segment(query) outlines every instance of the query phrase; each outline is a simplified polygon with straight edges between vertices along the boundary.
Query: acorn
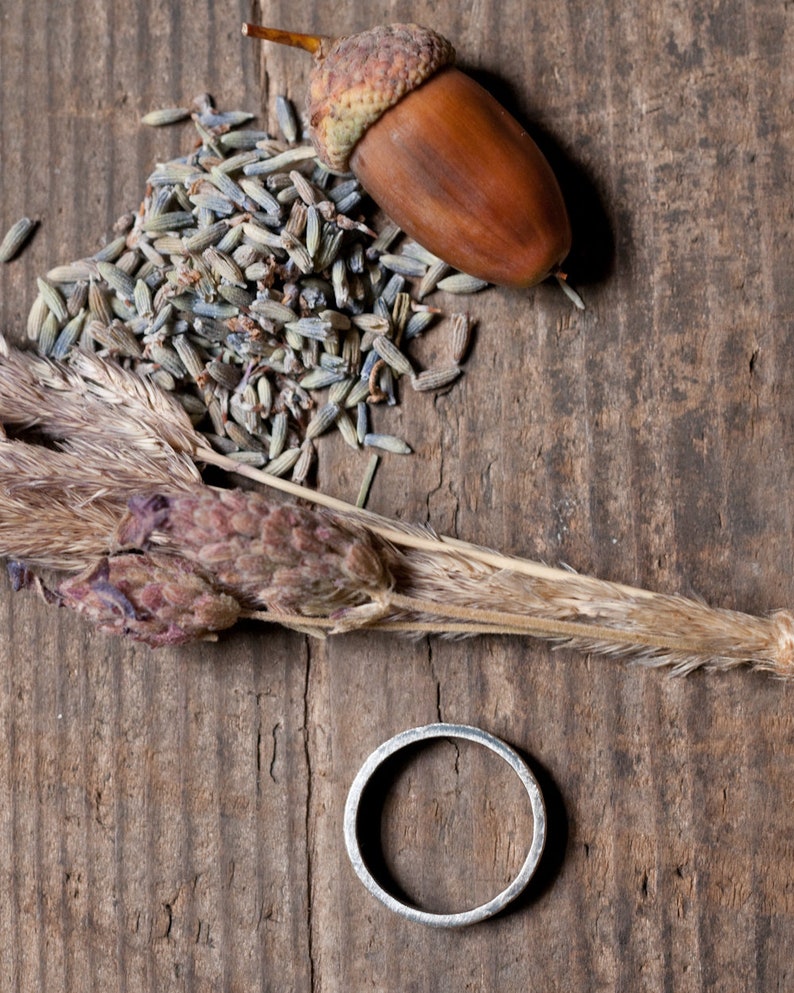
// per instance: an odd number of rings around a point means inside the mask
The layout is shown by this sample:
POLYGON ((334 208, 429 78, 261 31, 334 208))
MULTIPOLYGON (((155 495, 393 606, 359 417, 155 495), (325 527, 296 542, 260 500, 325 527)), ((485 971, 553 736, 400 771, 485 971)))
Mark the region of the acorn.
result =
POLYGON ((315 55, 307 102, 311 139, 321 161, 333 172, 353 172, 365 190, 403 231, 452 267, 492 283, 512 287, 529 287, 554 274, 565 285, 560 266, 571 248, 571 229, 563 197, 551 167, 524 128, 480 85, 453 66, 455 52, 451 43, 434 31, 411 23, 379 26, 353 36, 336 39, 282 31, 245 24, 243 34, 301 48, 315 55))

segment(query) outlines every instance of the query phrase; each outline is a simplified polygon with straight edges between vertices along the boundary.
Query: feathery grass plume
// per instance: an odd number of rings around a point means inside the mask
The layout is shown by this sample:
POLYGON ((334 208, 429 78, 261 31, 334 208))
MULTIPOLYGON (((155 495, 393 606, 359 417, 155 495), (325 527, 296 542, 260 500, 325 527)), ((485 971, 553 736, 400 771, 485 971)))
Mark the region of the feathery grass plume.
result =
POLYGON ((520 559, 392 521, 238 463, 210 449, 168 395, 108 361, 81 354, 70 368, 5 348, 0 360, 0 422, 41 432, 61 450, 16 440, 0 441, 0 554, 37 566, 88 570, 75 585, 61 583, 59 598, 114 633, 126 633, 158 646, 205 636, 232 623, 240 611, 307 632, 338 632, 364 627, 412 633, 470 634, 496 632, 544 637, 591 652, 636 659, 686 672, 698 666, 729 667, 744 662, 780 675, 794 675, 794 616, 782 610, 765 618, 715 608, 682 597, 657 594, 520 559), (314 511, 293 504, 274 506, 260 494, 211 489, 201 482, 196 462, 213 464, 326 508, 314 511), (186 619, 192 604, 201 604, 194 625, 186 619), (116 555, 118 541, 131 547, 116 555))
POLYGON ((658 594, 578 574, 572 571, 539 568, 536 575, 522 567, 531 564, 484 550, 448 547, 440 540, 434 549, 407 549, 402 570, 393 566, 400 596, 392 599, 405 620, 426 621, 438 616, 437 602, 444 616, 472 620, 474 614, 510 628, 565 643, 582 651, 635 659, 653 665, 668 665, 681 674, 702 665, 725 668, 748 662, 757 667, 794 675, 794 616, 781 610, 768 617, 756 617, 735 611, 712 608, 702 602, 675 595, 658 594))
POLYGON ((124 461, 122 468, 112 471, 119 455, 109 449, 62 451, 20 441, 0 440, 0 556, 22 560, 28 565, 46 569, 79 570, 110 549, 114 532, 125 513, 127 498, 139 491, 143 478, 166 486, 169 482, 167 475, 156 471, 143 459, 134 456, 124 461))
POLYGON ((191 456, 185 449, 189 443, 200 448, 203 440, 195 433, 183 409, 166 394, 150 389, 148 385, 119 367, 96 356, 82 356, 79 370, 10 347, 0 336, 0 424, 16 430, 22 437, 0 439, 0 556, 23 560, 30 566, 78 571, 112 548, 112 535, 126 512, 129 497, 147 487, 175 488, 193 485, 202 478, 191 456))
POLYGON ((193 454, 209 447, 207 442, 194 428, 185 410, 176 399, 149 381, 91 352, 77 352, 71 364, 71 370, 87 387, 91 401, 106 413, 113 412, 113 429, 119 436, 128 435, 132 444, 177 463, 172 468, 180 468, 185 479, 199 479, 200 475, 193 462, 193 454))
POLYGON ((193 428, 184 408, 168 394, 111 361, 87 352, 78 352, 70 366, 10 347, 0 335, 0 423, 23 430, 35 428, 49 439, 118 451, 116 462, 121 463, 131 450, 151 461, 161 462, 177 481, 194 482, 201 478, 190 453, 207 444, 193 428))

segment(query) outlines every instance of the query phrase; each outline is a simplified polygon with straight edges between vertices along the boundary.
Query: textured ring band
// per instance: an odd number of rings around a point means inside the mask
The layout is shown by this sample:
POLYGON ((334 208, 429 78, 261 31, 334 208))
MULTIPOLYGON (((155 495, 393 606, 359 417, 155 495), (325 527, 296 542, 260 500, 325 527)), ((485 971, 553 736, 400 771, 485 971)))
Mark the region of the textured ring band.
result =
POLYGON ((546 834, 545 806, 537 780, 517 752, 501 740, 478 728, 465 725, 439 723, 409 729, 386 741, 369 756, 355 778, 348 794, 344 814, 344 835, 346 847, 355 872, 368 890, 391 910, 415 922, 437 927, 462 927, 484 920, 501 911, 523 891, 537 868, 544 846, 546 834), (392 755, 418 742, 436 738, 452 738, 465 739, 487 747, 501 757, 517 774, 529 798, 533 819, 533 836, 529 851, 518 874, 504 890, 487 902, 470 910, 456 913, 434 913, 421 910, 397 899, 380 885, 366 864, 360 848, 358 833, 359 808, 366 787, 379 767, 392 755))

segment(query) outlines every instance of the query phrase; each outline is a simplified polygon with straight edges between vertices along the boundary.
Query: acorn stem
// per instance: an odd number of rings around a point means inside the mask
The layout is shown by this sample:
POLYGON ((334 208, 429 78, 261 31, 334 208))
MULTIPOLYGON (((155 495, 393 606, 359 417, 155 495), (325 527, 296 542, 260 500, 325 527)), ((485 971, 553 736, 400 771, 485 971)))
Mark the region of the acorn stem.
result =
POLYGON ((321 35, 311 35, 280 30, 250 23, 244 23, 242 27, 242 33, 246 36, 303 49, 319 59, 323 58, 328 44, 332 39, 321 35))
POLYGON ((581 297, 569 284, 565 273, 558 271, 553 274, 563 292, 578 310, 585 310, 585 304, 581 297))

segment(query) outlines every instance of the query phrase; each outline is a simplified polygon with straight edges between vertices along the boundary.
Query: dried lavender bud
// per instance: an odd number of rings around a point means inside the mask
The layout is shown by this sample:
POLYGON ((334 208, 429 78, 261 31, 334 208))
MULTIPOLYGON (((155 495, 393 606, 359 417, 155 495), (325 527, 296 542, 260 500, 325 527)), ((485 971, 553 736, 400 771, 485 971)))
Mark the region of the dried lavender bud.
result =
POLYGON ((248 605, 307 616, 325 616, 338 609, 366 604, 389 590, 393 584, 389 568, 390 552, 387 545, 361 528, 324 511, 271 502, 259 493, 198 487, 194 490, 165 495, 159 494, 130 501, 129 514, 116 536, 121 543, 143 547, 154 530, 167 536, 174 550, 195 562, 214 577, 218 584, 248 605))
POLYGON ((181 644, 195 640, 212 638, 213 634, 234 624, 240 615, 240 604, 229 593, 219 590, 197 565, 179 556, 155 552, 123 553, 105 558, 85 571, 62 582, 56 590, 61 603, 86 617, 106 633, 126 635, 155 647, 181 644))
POLYGON ((10 228, 0 242, 0 262, 9 262, 17 255, 36 227, 36 222, 27 217, 22 217, 10 228))

